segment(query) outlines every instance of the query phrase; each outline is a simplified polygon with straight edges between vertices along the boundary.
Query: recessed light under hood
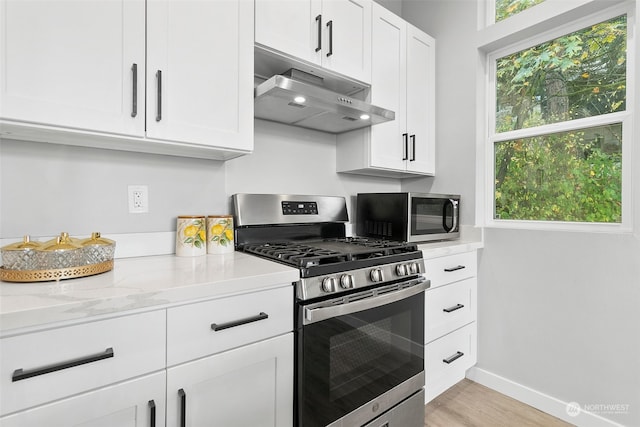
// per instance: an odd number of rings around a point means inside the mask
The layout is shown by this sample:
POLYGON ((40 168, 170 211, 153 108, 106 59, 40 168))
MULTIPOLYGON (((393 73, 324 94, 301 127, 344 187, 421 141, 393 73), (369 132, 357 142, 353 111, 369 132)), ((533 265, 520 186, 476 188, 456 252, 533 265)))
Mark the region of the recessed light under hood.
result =
POLYGON ((255 87, 254 116, 258 118, 316 130, 337 134, 393 120, 396 112, 375 106, 363 101, 327 89, 322 86, 322 78, 296 69, 292 69, 281 75, 276 75, 255 87))

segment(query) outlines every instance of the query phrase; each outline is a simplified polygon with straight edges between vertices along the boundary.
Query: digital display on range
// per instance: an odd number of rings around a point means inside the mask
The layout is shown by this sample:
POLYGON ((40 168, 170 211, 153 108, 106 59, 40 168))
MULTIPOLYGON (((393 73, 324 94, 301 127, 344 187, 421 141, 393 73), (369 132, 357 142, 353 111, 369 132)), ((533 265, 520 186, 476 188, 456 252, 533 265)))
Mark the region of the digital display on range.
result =
POLYGON ((282 201, 282 211, 283 215, 317 215, 318 213, 317 202, 308 202, 286 201, 282 201))

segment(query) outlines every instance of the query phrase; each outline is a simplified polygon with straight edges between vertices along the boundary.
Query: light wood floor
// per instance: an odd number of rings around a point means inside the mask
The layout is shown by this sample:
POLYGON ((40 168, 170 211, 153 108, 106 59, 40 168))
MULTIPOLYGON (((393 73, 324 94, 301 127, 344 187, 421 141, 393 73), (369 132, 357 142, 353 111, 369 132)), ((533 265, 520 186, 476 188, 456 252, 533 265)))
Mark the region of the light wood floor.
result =
POLYGON ((566 427, 572 425, 532 407, 465 378, 425 406, 425 427, 547 427, 566 427))

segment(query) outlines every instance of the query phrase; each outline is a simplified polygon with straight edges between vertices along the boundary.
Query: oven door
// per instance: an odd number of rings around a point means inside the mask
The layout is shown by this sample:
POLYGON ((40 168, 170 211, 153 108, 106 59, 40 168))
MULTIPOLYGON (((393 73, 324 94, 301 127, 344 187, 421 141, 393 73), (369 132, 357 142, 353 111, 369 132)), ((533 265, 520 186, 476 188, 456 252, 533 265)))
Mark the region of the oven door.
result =
POLYGON ((419 241, 449 239, 459 237, 458 218, 459 220, 459 199, 454 197, 425 197, 412 195, 410 198, 410 232, 409 241, 419 241))
POLYGON ((424 385, 424 292, 429 283, 420 277, 413 280, 394 285, 386 285, 374 290, 370 290, 313 304, 298 306, 299 327, 296 335, 297 373, 297 424, 302 427, 326 426, 340 420, 336 425, 361 425, 380 415, 407 397, 420 390, 424 385))

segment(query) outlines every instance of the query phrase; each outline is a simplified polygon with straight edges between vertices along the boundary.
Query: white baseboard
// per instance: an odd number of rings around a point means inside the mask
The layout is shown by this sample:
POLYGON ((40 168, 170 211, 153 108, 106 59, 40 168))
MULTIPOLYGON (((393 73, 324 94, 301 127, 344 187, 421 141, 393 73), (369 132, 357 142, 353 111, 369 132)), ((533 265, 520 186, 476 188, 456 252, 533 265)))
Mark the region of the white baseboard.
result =
POLYGON ((569 409, 569 405, 575 405, 575 402, 565 402, 485 370, 475 367, 471 367, 467 372, 466 377, 471 380, 531 406, 569 423, 582 427, 623 427, 622 425, 598 415, 573 406, 569 409))

